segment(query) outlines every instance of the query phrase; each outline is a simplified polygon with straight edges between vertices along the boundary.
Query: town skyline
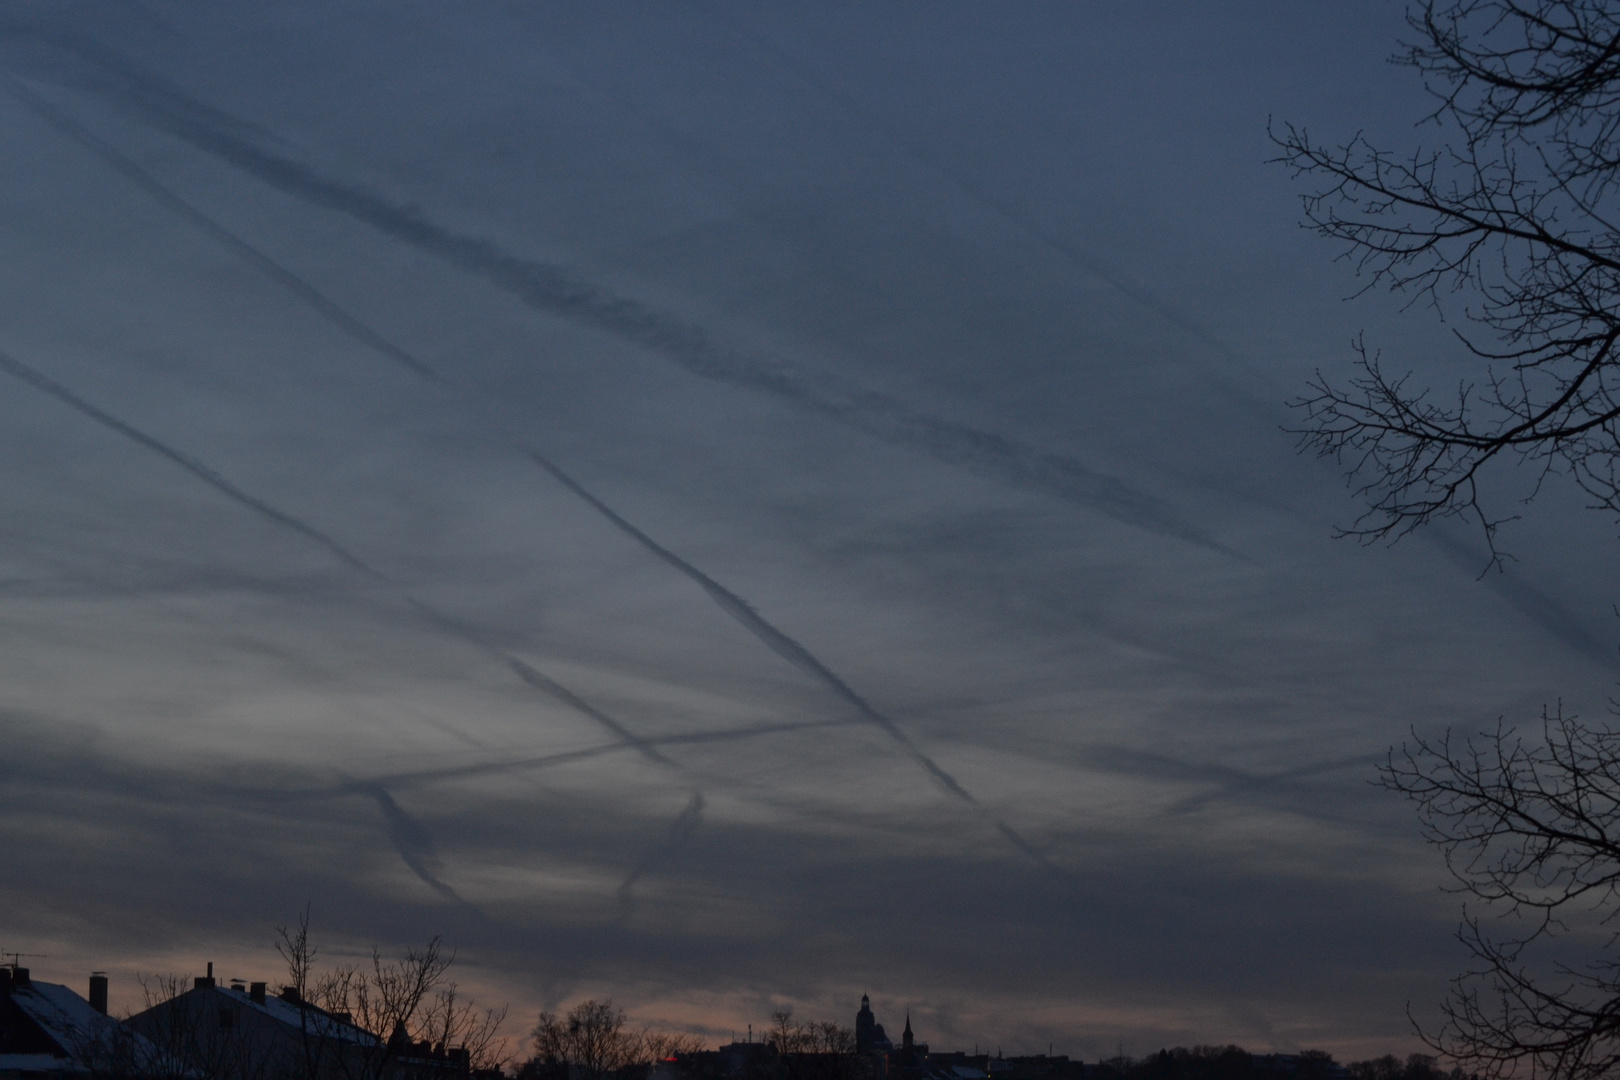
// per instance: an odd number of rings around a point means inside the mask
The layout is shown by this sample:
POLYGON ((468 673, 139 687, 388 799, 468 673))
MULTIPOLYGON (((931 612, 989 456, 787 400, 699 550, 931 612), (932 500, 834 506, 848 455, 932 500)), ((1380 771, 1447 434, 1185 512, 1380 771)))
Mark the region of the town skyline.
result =
POLYGON ((428 0, 100 4, 0 2, 0 461, 0 947, 64 986, 106 970, 114 1009, 133 1006, 137 972, 274 979, 276 931, 307 915, 327 961, 353 963, 442 939, 466 994, 526 1015, 609 998, 641 1022, 718 1038, 778 1009, 831 1018, 864 993, 939 1041, 1085 1058, 1200 1044, 1331 1052, 1340 1063, 1421 1051, 1470 952, 1454 937, 1462 905, 1412 803, 1377 783, 1392 748, 1449 732, 1539 731, 1543 711, 1604 725, 1615 686, 1614 527, 1567 476, 1504 468, 1479 487, 1496 518, 1440 517, 1393 544, 1344 538, 1368 502, 1290 402, 1354 382, 1369 355, 1418 386, 1451 387, 1477 358, 1455 337, 1474 294, 1391 295, 1307 225, 1311 143, 1363 138, 1401 154, 1450 136, 1419 71, 1387 61, 1411 32, 1402 5, 1136 4, 432 4, 428 0))
MULTIPOLYGON (((140 1007, 115 1009, 105 972, 91 972, 83 996, 68 986, 36 979, 18 952, 0 966, 0 1069, 8 1076, 77 1074, 126 1078, 166 1076, 186 1067, 220 1079, 290 1075, 408 1075, 420 1080, 494 1080, 511 1075, 532 1080, 558 1068, 585 1080, 694 1080, 705 1077, 828 1077, 856 1080, 1117 1080, 1146 1071, 1145 1076, 1250 1075, 1288 1080, 1467 1080, 1459 1068, 1446 1072, 1433 1055, 1416 1054, 1340 1064, 1324 1051, 1252 1054, 1232 1044, 1168 1048, 1134 1057, 1123 1052, 1090 1064, 1047 1046, 1044 1052, 1006 1055, 1001 1047, 946 1050, 915 1036, 908 1007, 900 1035, 890 1038, 864 993, 852 1024, 794 1017, 791 1008, 778 1008, 761 1027, 717 1046, 701 1035, 639 1027, 610 1001, 577 1001, 564 1015, 544 1012, 527 1037, 501 1031, 508 1011, 457 999, 455 981, 444 978, 453 962, 433 944, 376 968, 375 980, 360 967, 355 973, 381 997, 330 997, 330 983, 309 991, 325 1005, 305 997, 297 985, 217 977, 211 961, 202 977, 142 976, 140 1007), (421 972, 418 991, 400 1000, 388 988, 413 970, 421 972), (339 1065, 351 1043, 376 1059, 339 1065)), ((301 983, 314 974, 300 967, 303 941, 288 936, 290 976, 301 983)))

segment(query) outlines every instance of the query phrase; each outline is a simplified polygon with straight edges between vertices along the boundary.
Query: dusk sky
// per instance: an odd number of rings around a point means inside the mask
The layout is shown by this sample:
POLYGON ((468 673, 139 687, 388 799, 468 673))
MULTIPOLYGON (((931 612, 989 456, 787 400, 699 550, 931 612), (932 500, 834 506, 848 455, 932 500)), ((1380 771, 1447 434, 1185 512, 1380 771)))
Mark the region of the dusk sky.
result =
POLYGON ((508 1033, 522 1037, 538 1010, 608 995, 635 1017, 727 1040, 778 1007, 850 1023, 863 991, 894 1034, 905 1010, 931 1045, 1102 1057, 1201 1042, 1359 1057, 1418 1049, 1405 1010, 1427 1018, 1466 957, 1450 936, 1461 908, 1407 805, 1372 786, 1379 758, 1406 735, 1535 721, 1544 703, 1597 719, 1615 688, 1614 530, 1556 485, 1502 539, 1517 561, 1490 575, 1479 536, 1442 523, 1389 548, 1333 539, 1358 513, 1337 465, 1296 454, 1288 405, 1315 372, 1348 373, 1358 332, 1393 365, 1446 381, 1456 317, 1361 288, 1335 248, 1300 228, 1299 185, 1274 163, 1267 120, 1402 146, 1439 141, 1418 76, 1386 62, 1405 30, 1399 3, 857 4, 146 3, 4 5, 0 18, 0 949, 28 954, 35 977, 75 985, 106 968, 115 1009, 136 1006, 142 971, 279 980, 271 930, 310 904, 314 934, 333 961, 444 936, 464 992, 513 1007, 508 1033))

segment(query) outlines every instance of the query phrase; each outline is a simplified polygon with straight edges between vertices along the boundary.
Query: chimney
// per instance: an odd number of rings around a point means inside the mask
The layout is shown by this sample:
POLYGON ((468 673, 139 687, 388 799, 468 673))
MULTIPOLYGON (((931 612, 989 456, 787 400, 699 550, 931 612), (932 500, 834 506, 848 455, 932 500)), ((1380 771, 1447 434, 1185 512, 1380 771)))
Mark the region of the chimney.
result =
POLYGON ((266 998, 267 984, 264 982, 252 982, 249 989, 251 1002, 263 1006, 266 1002, 266 998))
POLYGON ((213 976, 213 962, 207 963, 207 975, 204 977, 198 977, 194 978, 194 989, 212 988, 216 985, 213 976))
POLYGON ((93 1009, 103 1015, 108 1015, 108 978, 104 972, 92 972, 89 979, 89 985, 88 1002, 93 1009))
POLYGON ((19 966, 13 966, 11 970, 12 976, 12 984, 14 989, 27 989, 30 985, 30 973, 28 968, 19 966))
POLYGON ((0 966, 0 997, 4 997, 9 996, 12 986, 12 971, 10 967, 6 966, 0 966))

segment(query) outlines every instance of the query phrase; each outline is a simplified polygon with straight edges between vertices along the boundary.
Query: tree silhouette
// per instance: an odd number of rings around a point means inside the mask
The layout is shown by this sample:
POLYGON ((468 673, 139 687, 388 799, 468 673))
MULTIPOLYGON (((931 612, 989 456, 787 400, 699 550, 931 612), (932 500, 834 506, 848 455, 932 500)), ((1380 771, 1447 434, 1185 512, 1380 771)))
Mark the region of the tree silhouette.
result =
MULTIPOLYGON (((1498 565, 1499 512, 1486 507, 1483 485, 1493 470, 1527 462, 1540 480, 1557 473, 1574 481, 1597 509, 1620 516, 1620 5, 1591 0, 1423 0, 1407 12, 1413 39, 1395 59, 1421 73, 1436 102, 1429 118, 1446 139, 1436 148, 1391 153, 1359 136, 1337 147, 1320 144, 1291 124, 1273 132, 1286 164, 1316 187, 1303 198, 1308 225, 1341 244, 1372 287, 1383 286, 1441 309, 1459 296, 1469 365, 1453 390, 1440 395, 1410 374, 1391 373, 1376 350, 1357 342, 1359 374, 1343 386, 1318 377, 1301 401, 1303 444, 1344 461, 1367 508, 1347 533, 1365 539, 1396 538, 1440 516, 1470 517, 1482 530, 1498 565)), ((1414 800, 1427 839, 1442 849, 1457 889, 1472 900, 1458 934, 1475 962, 1454 980, 1440 1029, 1423 1034, 1433 1048, 1491 1076, 1594 1080, 1620 1069, 1620 893, 1620 733, 1552 710, 1529 738, 1503 725, 1471 740, 1415 741, 1392 753, 1381 775, 1385 786, 1414 800)), ((1376 1080, 1399 1063, 1362 1063, 1376 1080)))
POLYGON ((1367 510, 1347 532, 1366 539, 1395 538, 1436 517, 1463 515, 1481 526, 1496 560, 1500 512, 1485 505, 1481 485, 1497 467, 1521 462, 1573 479, 1598 507, 1620 518, 1620 191, 1620 12, 1601 0, 1428 0, 1408 12, 1416 39, 1394 59, 1421 72, 1437 103, 1429 119, 1450 138, 1434 148, 1394 152, 1376 147, 1360 136, 1338 146, 1320 144, 1291 123, 1273 131, 1283 162, 1315 186, 1304 198, 1306 220, 1322 235, 1339 242, 1368 282, 1440 307, 1457 297, 1468 329, 1457 331, 1472 360, 1454 388, 1443 393, 1384 363, 1379 352, 1358 341, 1359 374, 1342 386, 1319 377, 1300 401, 1303 443, 1347 463, 1367 510))

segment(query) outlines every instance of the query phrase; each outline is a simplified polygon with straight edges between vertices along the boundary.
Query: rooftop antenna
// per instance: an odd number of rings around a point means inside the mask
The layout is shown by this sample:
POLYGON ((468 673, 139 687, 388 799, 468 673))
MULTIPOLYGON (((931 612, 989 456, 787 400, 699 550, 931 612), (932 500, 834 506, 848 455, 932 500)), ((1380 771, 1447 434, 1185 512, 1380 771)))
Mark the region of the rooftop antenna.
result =
POLYGON ((16 952, 0 952, 0 966, 6 966, 14 968, 19 967, 21 959, 25 957, 32 958, 45 958, 47 954, 31 954, 16 952), (4 960, 7 956, 11 960, 4 960))

